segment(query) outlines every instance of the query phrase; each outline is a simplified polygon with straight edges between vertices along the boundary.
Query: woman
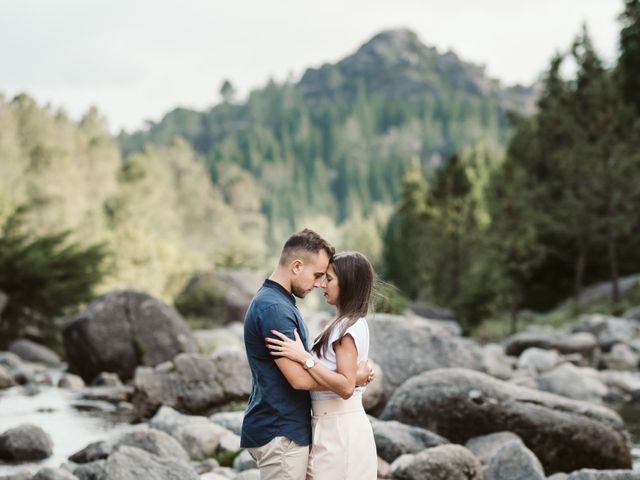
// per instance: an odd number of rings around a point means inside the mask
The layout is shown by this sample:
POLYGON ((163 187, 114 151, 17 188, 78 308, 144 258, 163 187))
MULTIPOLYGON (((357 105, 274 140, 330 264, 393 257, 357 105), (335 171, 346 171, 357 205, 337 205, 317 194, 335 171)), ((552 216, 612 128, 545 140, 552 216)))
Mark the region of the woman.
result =
POLYGON ((312 421, 313 437, 307 479, 320 480, 365 480, 377 478, 377 454, 372 430, 362 405, 362 394, 365 387, 356 387, 356 371, 358 362, 368 359, 369 333, 366 317, 374 281, 374 271, 365 256, 357 252, 343 252, 334 256, 321 285, 327 303, 336 306, 337 316, 315 340, 310 353, 306 351, 297 333, 295 342, 279 332, 271 331, 279 339, 267 338, 267 344, 273 356, 283 356, 301 363, 318 384, 322 385, 326 391, 311 391, 313 417, 312 421))

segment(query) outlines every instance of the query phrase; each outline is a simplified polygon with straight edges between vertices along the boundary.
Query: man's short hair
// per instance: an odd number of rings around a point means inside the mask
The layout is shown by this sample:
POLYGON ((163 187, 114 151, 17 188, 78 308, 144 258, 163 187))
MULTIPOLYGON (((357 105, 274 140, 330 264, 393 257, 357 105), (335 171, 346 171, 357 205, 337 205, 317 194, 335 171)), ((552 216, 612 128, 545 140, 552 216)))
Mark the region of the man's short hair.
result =
POLYGON ((280 258, 280 264, 285 265, 292 261, 294 256, 298 256, 305 253, 316 254, 322 250, 326 252, 330 260, 335 253, 335 248, 317 233, 310 229, 306 228, 291 235, 284 245, 280 258))

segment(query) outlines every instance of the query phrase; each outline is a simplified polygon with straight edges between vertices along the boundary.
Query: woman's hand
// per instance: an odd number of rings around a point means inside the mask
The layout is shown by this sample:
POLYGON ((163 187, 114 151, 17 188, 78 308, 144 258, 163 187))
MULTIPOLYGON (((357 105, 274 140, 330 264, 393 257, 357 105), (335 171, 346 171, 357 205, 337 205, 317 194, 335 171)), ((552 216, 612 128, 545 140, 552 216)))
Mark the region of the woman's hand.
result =
POLYGON ((295 341, 290 340, 287 336, 273 329, 271 333, 279 338, 279 339, 269 337, 265 338, 267 348, 269 348, 272 356, 285 357, 302 364, 311 356, 306 350, 298 334, 297 329, 294 329, 294 333, 295 341))

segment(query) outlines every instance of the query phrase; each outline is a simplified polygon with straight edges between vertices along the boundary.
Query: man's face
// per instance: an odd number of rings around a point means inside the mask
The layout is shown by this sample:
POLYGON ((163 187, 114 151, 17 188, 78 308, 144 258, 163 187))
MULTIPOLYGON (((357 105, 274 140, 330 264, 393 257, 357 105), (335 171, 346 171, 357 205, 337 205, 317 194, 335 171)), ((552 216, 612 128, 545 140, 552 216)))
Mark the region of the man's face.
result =
POLYGON ((315 288, 320 288, 322 279, 329 265, 329 256, 326 251, 322 250, 315 254, 309 254, 295 261, 300 263, 294 265, 293 270, 293 276, 291 284, 292 294, 299 298, 303 298, 315 288))

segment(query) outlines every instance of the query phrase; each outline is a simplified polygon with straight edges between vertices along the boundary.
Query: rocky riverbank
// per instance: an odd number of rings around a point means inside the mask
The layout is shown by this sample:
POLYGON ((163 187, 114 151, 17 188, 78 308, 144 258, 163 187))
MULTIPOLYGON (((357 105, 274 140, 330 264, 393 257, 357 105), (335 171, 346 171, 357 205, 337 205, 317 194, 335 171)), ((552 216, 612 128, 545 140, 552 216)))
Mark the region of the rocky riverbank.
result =
MULTIPOLYGON (((375 315, 370 318, 371 352, 377 375, 363 398, 373 427, 379 458, 379 477, 406 480, 427 478, 505 480, 531 479, 576 480, 639 479, 640 473, 633 471, 629 428, 614 409, 635 406, 640 402, 640 322, 633 316, 618 318, 594 315, 580 317, 566 330, 526 331, 501 342, 483 345, 462 335, 455 321, 431 320, 409 314, 405 316, 375 315)), ((233 322, 214 330, 192 332, 176 310, 141 292, 119 291, 99 298, 64 329, 65 363, 46 348, 25 340, 14 342, 7 352, 0 352, 0 426, 0 479, 196 479, 211 480, 260 478, 251 458, 238 447, 243 409, 251 389, 250 375, 242 347, 242 325, 233 322), (70 405, 74 415, 108 420, 108 428, 92 427, 93 436, 60 457, 61 441, 48 432, 52 425, 33 416, 25 425, 6 406, 16 409, 20 398, 35 400, 39 395, 53 403, 38 407, 43 418, 70 405)), ((327 315, 307 316, 312 331, 319 331, 327 315)))

